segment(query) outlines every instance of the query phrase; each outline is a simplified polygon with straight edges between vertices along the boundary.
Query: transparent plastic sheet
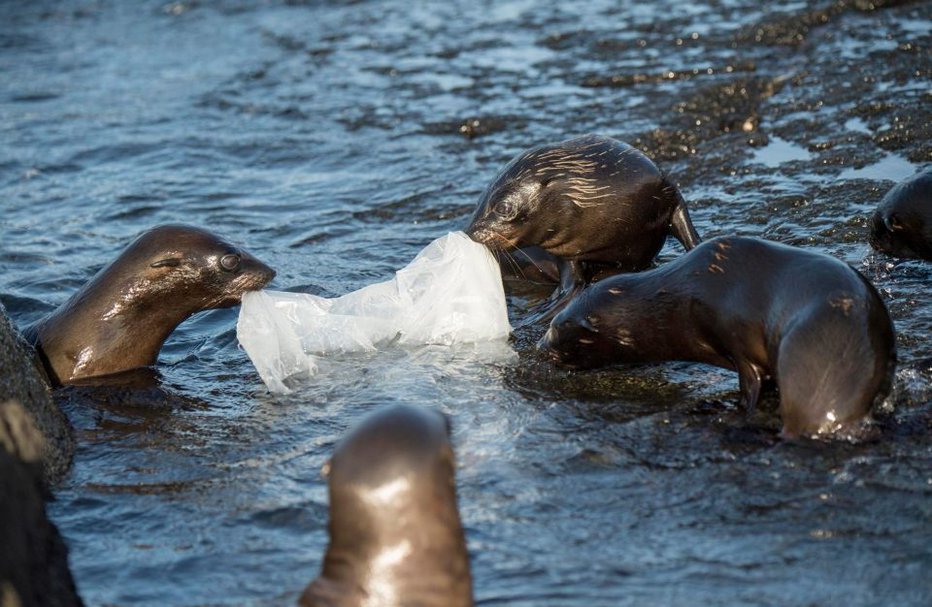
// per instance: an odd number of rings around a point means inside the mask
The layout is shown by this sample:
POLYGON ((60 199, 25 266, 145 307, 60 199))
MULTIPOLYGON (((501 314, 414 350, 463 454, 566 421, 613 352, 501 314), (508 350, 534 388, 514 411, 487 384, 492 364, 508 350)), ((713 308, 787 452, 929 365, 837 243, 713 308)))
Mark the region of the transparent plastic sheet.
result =
POLYGON ((390 280, 371 285, 337 298, 330 299, 308 294, 268 291, 249 292, 244 295, 237 325, 237 338, 271 392, 290 392, 289 384, 316 374, 319 356, 376 350, 392 343, 407 345, 452 345, 506 339, 511 332, 499 266, 489 251, 460 232, 453 232, 432 242, 390 280))

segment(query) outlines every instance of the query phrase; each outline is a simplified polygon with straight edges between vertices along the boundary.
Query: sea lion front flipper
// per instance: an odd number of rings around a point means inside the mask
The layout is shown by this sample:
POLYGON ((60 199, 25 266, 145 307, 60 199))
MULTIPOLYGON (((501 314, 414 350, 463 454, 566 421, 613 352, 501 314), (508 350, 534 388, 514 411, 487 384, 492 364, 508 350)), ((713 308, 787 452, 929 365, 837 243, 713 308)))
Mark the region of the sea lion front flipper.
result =
POLYGON ((685 201, 679 191, 676 189, 674 193, 677 200, 677 205, 671 219, 671 233, 684 247, 687 251, 692 249, 701 243, 701 238, 695 229, 690 217, 685 201))
POLYGON ((739 407, 746 408, 748 414, 753 413, 758 401, 761 390, 762 380, 762 375, 760 369, 748 361, 735 361, 735 366, 738 372, 739 378, 739 388, 741 395, 739 402, 739 407))
POLYGON ((559 290, 553 294, 552 300, 561 300, 565 295, 573 295, 584 288, 587 282, 584 264, 579 261, 567 260, 561 259, 558 265, 560 276, 560 283, 559 290))
POLYGON ((515 324, 515 329, 542 322, 548 323, 577 295, 586 287, 585 267, 582 262, 559 258, 558 266, 560 274, 560 285, 548 299, 533 307, 525 318, 515 324))

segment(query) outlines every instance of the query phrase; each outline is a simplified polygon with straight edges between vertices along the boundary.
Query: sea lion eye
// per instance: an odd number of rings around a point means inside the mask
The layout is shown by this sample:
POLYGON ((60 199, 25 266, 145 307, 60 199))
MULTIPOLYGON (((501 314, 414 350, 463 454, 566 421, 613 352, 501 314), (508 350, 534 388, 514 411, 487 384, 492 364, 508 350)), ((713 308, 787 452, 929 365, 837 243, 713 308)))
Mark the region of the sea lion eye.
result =
POLYGON ((520 201, 512 199, 514 198, 512 196, 501 201, 496 207, 496 211, 503 221, 513 221, 519 218, 521 212, 520 201))
POLYGON ((149 265, 153 268, 174 267, 178 267, 181 263, 181 259, 177 258, 164 258, 149 265))
POLYGON ((236 270, 240 267, 241 260, 240 256, 236 254, 228 254, 221 257, 219 262, 222 269, 231 272, 236 270))

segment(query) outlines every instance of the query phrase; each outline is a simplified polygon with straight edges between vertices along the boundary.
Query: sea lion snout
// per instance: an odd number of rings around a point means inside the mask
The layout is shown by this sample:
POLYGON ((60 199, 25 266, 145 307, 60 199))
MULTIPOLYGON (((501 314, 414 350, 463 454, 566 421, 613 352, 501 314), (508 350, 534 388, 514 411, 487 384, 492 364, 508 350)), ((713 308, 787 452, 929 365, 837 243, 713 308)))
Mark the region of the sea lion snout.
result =
POLYGON ((261 288, 265 286, 274 279, 277 274, 275 270, 252 255, 247 254, 244 259, 245 265, 244 269, 256 278, 256 284, 261 288))
POLYGON ((590 360, 594 352, 601 351, 602 347, 601 341, 594 327, 585 319, 581 322, 567 314, 567 310, 563 310, 553 320, 547 331, 537 344, 538 350, 555 363, 567 369, 576 370, 588 368, 594 365, 590 360))
POLYGON ((476 242, 484 245, 493 251, 513 249, 522 246, 520 229, 500 220, 493 215, 489 215, 479 218, 475 218, 463 232, 476 242))
POLYGON ((560 365, 564 364, 564 357, 561 352, 554 348, 552 344, 556 341, 556 337, 552 327, 547 329, 547 331, 536 344, 537 350, 550 361, 560 365))
POLYGON ((464 229, 464 233, 473 240, 481 244, 489 246, 491 240, 494 240, 496 235, 491 226, 487 225, 488 222, 481 219, 474 219, 466 229, 464 229))

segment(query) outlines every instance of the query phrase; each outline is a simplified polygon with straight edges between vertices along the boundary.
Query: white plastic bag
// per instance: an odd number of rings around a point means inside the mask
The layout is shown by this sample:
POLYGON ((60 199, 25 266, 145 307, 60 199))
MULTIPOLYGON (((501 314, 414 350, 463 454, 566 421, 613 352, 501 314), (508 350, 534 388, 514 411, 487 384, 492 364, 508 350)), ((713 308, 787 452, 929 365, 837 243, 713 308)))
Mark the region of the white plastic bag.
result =
POLYGON ((317 372, 316 357, 334 353, 372 351, 393 342, 406 345, 429 344, 450 345, 508 338, 510 328, 499 266, 487 249, 460 232, 454 232, 432 242, 390 280, 332 299, 307 294, 267 291, 249 292, 244 295, 237 325, 237 337, 266 384, 272 392, 289 392, 285 380, 307 377, 317 372))

